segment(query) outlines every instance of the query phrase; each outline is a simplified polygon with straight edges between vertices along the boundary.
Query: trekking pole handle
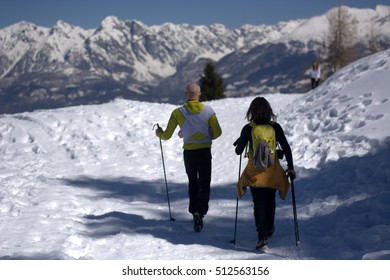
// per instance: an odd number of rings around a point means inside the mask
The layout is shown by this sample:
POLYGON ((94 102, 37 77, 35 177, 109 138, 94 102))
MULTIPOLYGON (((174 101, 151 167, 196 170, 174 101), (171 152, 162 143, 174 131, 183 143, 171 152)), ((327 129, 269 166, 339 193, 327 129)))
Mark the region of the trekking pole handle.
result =
POLYGON ((154 130, 157 125, 158 130, 159 129, 161 129, 161 128, 157 122, 155 125, 154 123, 152 130, 154 130))

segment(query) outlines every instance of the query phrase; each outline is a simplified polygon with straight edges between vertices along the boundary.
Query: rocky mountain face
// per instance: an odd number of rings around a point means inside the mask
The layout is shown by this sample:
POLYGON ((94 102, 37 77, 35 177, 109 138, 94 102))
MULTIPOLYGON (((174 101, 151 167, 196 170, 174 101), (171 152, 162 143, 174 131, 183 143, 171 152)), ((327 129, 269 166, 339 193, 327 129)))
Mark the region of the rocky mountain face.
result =
MULTIPOLYGON (((264 25, 257 26, 245 25, 237 29, 229 29, 222 25, 198 26, 183 24, 177 25, 169 23, 158 26, 147 26, 136 20, 122 21, 112 16, 105 18, 97 29, 88 30, 60 21, 52 28, 41 27, 27 22, 21 22, 0 30, 0 113, 13 113, 38 109, 53 108, 75 105, 102 103, 118 98, 148 101, 178 103, 183 101, 185 85, 190 81, 197 81, 202 74, 206 62, 210 60, 214 61, 218 72, 224 78, 227 96, 241 96, 279 92, 286 93, 309 91, 307 72, 313 59, 322 55, 329 25, 329 13, 306 20, 295 20, 270 26, 264 25)), ((378 34, 380 48, 385 49, 390 47, 390 6, 378 6, 376 10, 366 9, 347 9, 357 20, 358 39, 362 52, 368 49, 370 34, 378 34)))

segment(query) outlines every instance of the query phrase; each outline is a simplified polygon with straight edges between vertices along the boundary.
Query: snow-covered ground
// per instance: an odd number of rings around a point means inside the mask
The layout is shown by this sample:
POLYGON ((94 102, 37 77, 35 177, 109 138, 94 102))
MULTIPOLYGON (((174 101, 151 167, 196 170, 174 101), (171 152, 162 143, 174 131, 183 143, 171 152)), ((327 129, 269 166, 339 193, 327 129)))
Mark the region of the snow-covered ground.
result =
POLYGON ((246 195, 239 203, 237 237, 236 247, 228 241, 233 240, 236 202, 235 189, 239 167, 239 157, 235 155, 233 144, 246 121, 244 117, 252 97, 209 102, 216 111, 224 134, 213 143, 213 172, 210 210, 204 221, 204 230, 200 233, 193 232, 191 217, 187 211, 187 182, 182 159, 181 140, 175 135, 171 140, 162 142, 164 154, 173 221, 169 219, 159 140, 154 136, 153 125, 158 122, 164 128, 174 105, 118 100, 104 105, 76 107, 0 116, 0 259, 114 259, 118 260, 139 259, 242 259, 390 259, 390 49, 356 62, 338 72, 314 91, 306 94, 275 94, 265 96, 273 107, 291 145, 298 177, 295 183, 299 229, 301 244, 297 249, 295 243, 291 193, 285 202, 277 198, 276 231, 269 245, 269 254, 258 254, 253 249, 257 242, 250 195, 246 195))

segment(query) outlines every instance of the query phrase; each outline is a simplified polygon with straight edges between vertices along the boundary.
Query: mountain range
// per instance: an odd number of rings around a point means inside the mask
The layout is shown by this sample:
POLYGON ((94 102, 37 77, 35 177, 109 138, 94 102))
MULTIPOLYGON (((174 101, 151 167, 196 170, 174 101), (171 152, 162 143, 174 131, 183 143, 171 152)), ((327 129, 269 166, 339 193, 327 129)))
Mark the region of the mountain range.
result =
MULTIPOLYGON (((137 20, 122 21, 114 16, 107 16, 97 29, 83 29, 60 20, 51 28, 43 27, 27 22, 20 22, 0 30, 0 113, 11 113, 86 104, 104 103, 119 98, 143 101, 178 103, 184 100, 184 87, 190 81, 197 81, 203 73, 204 66, 210 60, 214 62, 217 71, 224 79, 227 96, 234 97, 270 93, 284 93, 305 92, 309 91, 308 71, 314 58, 322 58, 329 28, 330 10, 326 14, 306 19, 293 20, 272 25, 245 25, 236 29, 229 29, 219 23, 210 26, 166 23, 162 25, 148 26, 137 20)), ((375 9, 358 9, 345 7, 350 15, 355 18, 357 25, 357 37, 361 54, 365 54, 369 48, 370 40, 374 34, 380 49, 390 48, 390 6, 379 5, 375 9)))

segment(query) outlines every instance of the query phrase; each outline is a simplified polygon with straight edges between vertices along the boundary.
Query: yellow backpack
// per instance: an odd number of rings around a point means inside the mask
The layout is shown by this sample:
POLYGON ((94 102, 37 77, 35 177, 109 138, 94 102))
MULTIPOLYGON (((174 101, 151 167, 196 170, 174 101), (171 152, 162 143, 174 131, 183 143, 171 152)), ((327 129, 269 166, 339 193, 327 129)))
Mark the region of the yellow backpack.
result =
POLYGON ((253 156, 253 163, 254 167, 260 170, 265 170, 273 165, 276 158, 276 143, 275 130, 271 124, 264 124, 258 125, 252 122, 250 124, 252 127, 252 147, 249 147, 249 151, 253 156))

